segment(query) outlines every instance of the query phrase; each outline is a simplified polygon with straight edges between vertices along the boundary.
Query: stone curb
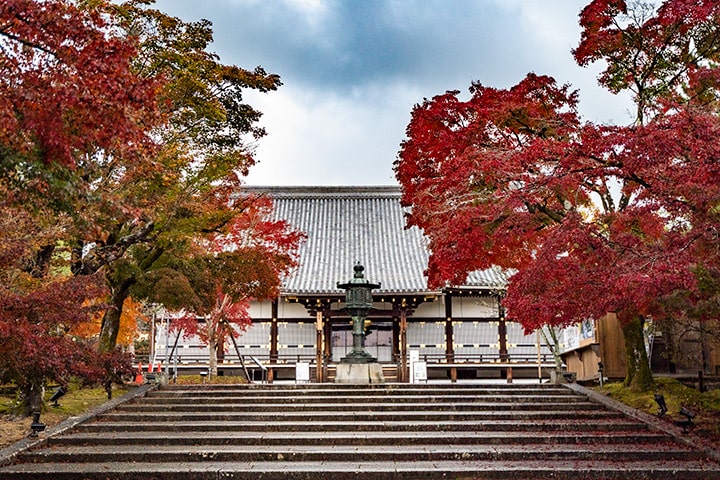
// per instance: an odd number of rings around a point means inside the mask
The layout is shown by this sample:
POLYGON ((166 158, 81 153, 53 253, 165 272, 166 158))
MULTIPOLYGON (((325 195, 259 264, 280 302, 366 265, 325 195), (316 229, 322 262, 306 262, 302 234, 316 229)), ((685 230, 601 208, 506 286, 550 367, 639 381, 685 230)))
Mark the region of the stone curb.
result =
POLYGON ((21 453, 28 449, 46 444, 50 437, 61 434, 70 430, 78 425, 94 418, 98 415, 105 413, 116 408, 121 404, 146 395, 148 391, 155 389, 158 386, 154 384, 146 384, 140 386, 121 396, 106 402, 80 415, 70 417, 58 424, 47 429, 41 437, 27 437, 12 444, 0 450, 0 466, 4 466, 10 463, 21 453))
POLYGON ((619 411, 630 417, 647 424, 653 429, 669 435, 676 441, 697 450, 701 450, 707 457, 717 462, 720 462, 720 453, 715 446, 711 444, 702 438, 690 433, 683 433, 682 429, 653 415, 640 411, 597 392, 593 390, 582 386, 576 383, 563 384, 564 387, 580 394, 585 395, 590 399, 604 405, 609 408, 619 411))

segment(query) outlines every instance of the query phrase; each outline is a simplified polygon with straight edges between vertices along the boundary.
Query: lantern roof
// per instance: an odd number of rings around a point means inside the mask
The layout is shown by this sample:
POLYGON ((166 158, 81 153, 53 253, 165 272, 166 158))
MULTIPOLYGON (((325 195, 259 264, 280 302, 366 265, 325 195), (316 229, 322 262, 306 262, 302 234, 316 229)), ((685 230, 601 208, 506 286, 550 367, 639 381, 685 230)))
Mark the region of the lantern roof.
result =
POLYGON ((380 283, 375 284, 370 282, 365 278, 363 272, 365 267, 359 262, 357 262, 353 269, 354 271, 354 275, 352 279, 348 282, 342 284, 338 282, 337 287, 346 290, 353 288, 361 287, 369 289, 377 289, 381 287, 380 283))

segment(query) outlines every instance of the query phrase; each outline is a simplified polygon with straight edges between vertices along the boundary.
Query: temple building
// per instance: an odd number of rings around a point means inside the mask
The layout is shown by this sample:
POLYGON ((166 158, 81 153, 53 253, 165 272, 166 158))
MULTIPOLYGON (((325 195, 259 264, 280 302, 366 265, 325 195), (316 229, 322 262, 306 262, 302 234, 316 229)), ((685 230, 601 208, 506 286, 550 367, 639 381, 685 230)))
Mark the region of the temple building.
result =
MULTIPOLYGON (((352 348, 352 328, 349 315, 342 309, 346 293, 336 286, 352 277, 354 264, 362 263, 366 279, 382 285, 373 291, 373 306, 367 317, 365 332, 365 349, 382 364, 387 381, 409 381, 412 362, 422 362, 425 378, 501 378, 545 375, 554 364, 551 353, 536 333, 526 334, 520 324, 506 317, 500 302, 508 282, 508 272, 495 268, 471 273, 463 285, 449 285, 441 289, 428 289, 426 271, 428 258, 427 240, 418 228, 406 228, 399 187, 247 187, 248 191, 272 196, 276 217, 305 232, 308 237, 301 247, 298 268, 284 281, 279 299, 251 303, 252 326, 233 343, 226 345, 219 368, 220 374, 232 375, 240 362, 247 369, 262 369, 268 380, 297 378, 297 364, 308 365, 310 381, 333 381, 335 366, 352 348)), ((188 369, 207 361, 207 347, 191 339, 178 338, 167 330, 170 317, 161 315, 156 322, 153 353, 155 360, 165 365, 188 369)))

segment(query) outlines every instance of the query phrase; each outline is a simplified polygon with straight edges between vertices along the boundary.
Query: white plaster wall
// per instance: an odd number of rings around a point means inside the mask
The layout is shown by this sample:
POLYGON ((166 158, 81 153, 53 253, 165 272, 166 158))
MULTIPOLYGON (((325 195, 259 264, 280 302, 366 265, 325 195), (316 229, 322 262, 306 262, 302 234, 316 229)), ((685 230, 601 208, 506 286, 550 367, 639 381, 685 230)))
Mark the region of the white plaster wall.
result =
POLYGON ((261 301, 254 300, 250 302, 249 311, 250 316, 254 319, 267 319, 271 318, 272 306, 270 301, 261 301))
POLYGON ((415 318, 444 318, 445 315, 444 304, 441 299, 439 299, 433 302, 425 302, 419 305, 411 317, 415 318))
POLYGON ((493 298, 481 297, 452 297, 452 312, 453 318, 480 317, 485 318, 498 317, 498 307, 497 300, 493 298))
POLYGON ((278 307, 278 315, 279 319, 286 318, 298 318, 302 319, 307 318, 309 322, 314 320, 314 318, 310 316, 306 308, 302 304, 298 303, 293 303, 285 301, 280 301, 278 307))

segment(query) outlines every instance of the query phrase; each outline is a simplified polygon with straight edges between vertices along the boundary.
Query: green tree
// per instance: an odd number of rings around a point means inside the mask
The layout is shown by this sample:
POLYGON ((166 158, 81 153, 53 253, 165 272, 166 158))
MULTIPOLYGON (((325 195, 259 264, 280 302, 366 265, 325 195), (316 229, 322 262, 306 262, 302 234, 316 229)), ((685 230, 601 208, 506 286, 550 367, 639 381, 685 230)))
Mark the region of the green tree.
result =
POLYGON ((165 122, 151 131, 159 146, 136 164, 123 160, 94 170, 91 183, 97 186, 83 207, 83 218, 76 223, 77 240, 74 244, 73 270, 78 276, 105 270, 111 293, 110 305, 101 324, 100 350, 109 350, 115 347, 122 306, 136 284, 163 255, 184 256, 202 247, 196 243, 197 237, 221 230, 246 209, 247 202, 233 200, 233 195, 241 189, 241 178, 253 163, 252 150, 255 141, 266 133, 255 125, 261 114, 243 101, 243 91, 250 88, 264 92, 276 89, 280 85, 279 76, 266 73, 260 66, 252 71, 221 63, 217 56, 207 51, 212 38, 212 26, 205 20, 187 23, 151 8, 152 1, 129 1, 114 7, 112 11, 121 18, 124 31, 138 43, 138 52, 133 62, 134 72, 143 77, 159 77, 165 80, 158 99, 165 122), (98 196, 106 201, 97 202, 98 196))

